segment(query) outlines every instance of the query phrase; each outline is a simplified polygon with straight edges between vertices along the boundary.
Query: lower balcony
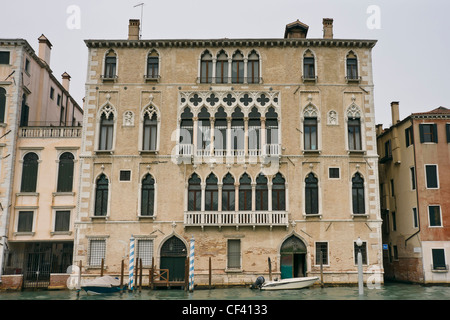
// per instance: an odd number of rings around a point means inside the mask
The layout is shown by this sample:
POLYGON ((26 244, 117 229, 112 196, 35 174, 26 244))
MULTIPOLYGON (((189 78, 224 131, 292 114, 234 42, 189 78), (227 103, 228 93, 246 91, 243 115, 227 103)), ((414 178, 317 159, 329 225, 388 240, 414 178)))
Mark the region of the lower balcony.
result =
POLYGON ((189 211, 184 213, 184 225, 187 227, 205 227, 209 226, 218 227, 252 227, 254 228, 259 227, 270 227, 279 226, 287 228, 289 223, 288 218, 288 211, 225 211, 221 212, 215 211, 189 211))

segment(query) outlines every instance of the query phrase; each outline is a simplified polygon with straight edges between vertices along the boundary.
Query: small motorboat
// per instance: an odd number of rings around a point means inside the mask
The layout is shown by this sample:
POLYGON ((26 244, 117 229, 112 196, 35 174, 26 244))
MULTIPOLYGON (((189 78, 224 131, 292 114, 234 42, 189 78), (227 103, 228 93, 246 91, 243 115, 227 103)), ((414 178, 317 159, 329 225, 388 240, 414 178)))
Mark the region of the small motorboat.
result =
POLYGON ((126 287, 121 288, 119 279, 115 277, 107 276, 102 276, 104 277, 99 277, 92 280, 86 282, 81 285, 81 288, 89 294, 100 294, 120 292, 120 291, 125 289, 126 287))
POLYGON ((261 290, 289 290, 300 289, 312 286, 315 282, 319 280, 319 277, 299 277, 295 278, 291 278, 265 282, 259 286, 261 290))

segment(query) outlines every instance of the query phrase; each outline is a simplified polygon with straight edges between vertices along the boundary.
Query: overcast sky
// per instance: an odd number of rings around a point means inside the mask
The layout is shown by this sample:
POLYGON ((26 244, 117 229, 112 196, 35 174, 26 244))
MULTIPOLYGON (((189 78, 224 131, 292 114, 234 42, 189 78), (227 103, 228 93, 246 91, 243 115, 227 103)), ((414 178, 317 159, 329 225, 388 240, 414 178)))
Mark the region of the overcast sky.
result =
POLYGON ((450 9, 450 1, 446 0, 299 0, 161 0, 9 0, 4 2, 0 14, 0 38, 25 38, 37 53, 38 45, 37 38, 43 33, 52 43, 51 67, 57 79, 65 71, 72 75, 70 91, 81 106, 84 95, 87 65, 87 48, 84 43, 84 39, 127 39, 128 19, 141 17, 141 7, 133 7, 144 2, 142 39, 168 39, 245 38, 283 38, 285 25, 298 19, 309 26, 308 38, 322 38, 322 18, 334 18, 334 37, 342 39, 377 39, 378 43, 373 51, 373 65, 375 92, 376 123, 382 123, 385 127, 391 124, 390 101, 400 101, 400 115, 401 119, 415 112, 429 111, 440 106, 450 107, 450 27, 447 22, 450 9))

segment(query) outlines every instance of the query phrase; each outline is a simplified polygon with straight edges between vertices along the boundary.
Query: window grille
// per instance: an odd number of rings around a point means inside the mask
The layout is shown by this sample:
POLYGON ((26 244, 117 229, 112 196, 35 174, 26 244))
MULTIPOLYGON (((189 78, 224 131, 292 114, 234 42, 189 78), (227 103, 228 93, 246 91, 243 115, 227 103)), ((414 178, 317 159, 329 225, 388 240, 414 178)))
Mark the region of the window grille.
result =
POLYGON ((145 266, 151 266, 152 262, 153 254, 153 240, 145 239, 139 239, 137 243, 137 255, 138 259, 142 259, 142 265, 145 266))
POLYGON ((89 266, 101 266, 102 259, 106 258, 105 257, 106 249, 106 240, 104 239, 92 239, 90 240, 89 249, 89 266))

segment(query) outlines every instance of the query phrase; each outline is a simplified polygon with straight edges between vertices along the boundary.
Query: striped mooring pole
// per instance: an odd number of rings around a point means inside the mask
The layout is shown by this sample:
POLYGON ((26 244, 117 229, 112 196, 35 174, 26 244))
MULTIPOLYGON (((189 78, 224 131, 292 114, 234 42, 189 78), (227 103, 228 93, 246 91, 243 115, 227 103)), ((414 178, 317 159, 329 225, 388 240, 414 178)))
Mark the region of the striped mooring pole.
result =
POLYGON ((130 245, 129 264, 129 275, 128 288, 129 290, 133 290, 134 288, 134 259, 135 245, 135 241, 134 237, 131 237, 130 240, 130 245))
POLYGON ((195 241, 193 235, 190 241, 190 255, 189 274, 189 291, 192 292, 194 288, 194 245, 195 241))

